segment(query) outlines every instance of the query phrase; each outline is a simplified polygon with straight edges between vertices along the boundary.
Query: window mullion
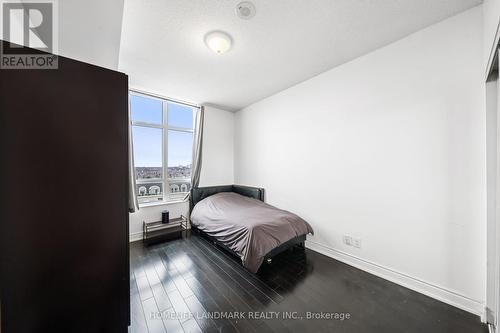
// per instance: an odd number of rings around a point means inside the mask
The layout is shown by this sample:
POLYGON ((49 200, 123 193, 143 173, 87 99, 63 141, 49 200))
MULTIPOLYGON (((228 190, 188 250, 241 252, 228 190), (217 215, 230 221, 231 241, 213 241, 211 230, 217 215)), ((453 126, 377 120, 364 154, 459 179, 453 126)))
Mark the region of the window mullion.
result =
POLYGON ((162 131, 163 135, 163 139, 162 143, 163 147, 162 153, 163 152, 162 160, 163 166, 163 179, 164 189, 163 194, 164 200, 170 200, 169 192, 168 169, 168 103, 165 101, 162 102, 163 112, 163 127, 162 131))
POLYGON ((131 121, 131 125, 133 126, 142 127, 152 128, 156 128, 160 129, 163 128, 163 124, 156 124, 144 122, 138 121, 131 121))
POLYGON ((194 130, 192 129, 183 128, 170 126, 168 129, 171 130, 173 130, 181 132, 194 133, 194 130))

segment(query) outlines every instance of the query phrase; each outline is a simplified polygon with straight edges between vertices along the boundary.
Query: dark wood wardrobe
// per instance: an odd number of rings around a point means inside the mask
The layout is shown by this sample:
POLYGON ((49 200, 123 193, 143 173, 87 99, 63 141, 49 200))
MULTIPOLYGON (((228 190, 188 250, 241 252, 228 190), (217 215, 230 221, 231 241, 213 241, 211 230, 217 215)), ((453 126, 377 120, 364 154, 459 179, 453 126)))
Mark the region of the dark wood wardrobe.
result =
POLYGON ((0 175, 0 275, 1 333, 48 332, 126 332, 129 321, 128 186, 128 79, 125 74, 59 56, 59 69, 31 70, 0 69, 0 175))

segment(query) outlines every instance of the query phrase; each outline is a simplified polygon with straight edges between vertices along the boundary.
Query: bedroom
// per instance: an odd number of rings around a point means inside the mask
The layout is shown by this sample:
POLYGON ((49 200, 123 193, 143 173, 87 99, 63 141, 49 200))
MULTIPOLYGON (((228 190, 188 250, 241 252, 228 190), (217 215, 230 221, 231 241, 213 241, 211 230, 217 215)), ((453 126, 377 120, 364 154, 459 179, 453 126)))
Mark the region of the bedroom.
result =
POLYGON ((169 332, 173 331, 462 332, 496 331, 499 313, 499 269, 497 91, 500 8, 499 0, 417 1, 326 1, 141 0, 85 1, 44 1, 52 11, 17 1, 2 1, 3 39, 29 48, 2 42, 1 95, 2 198, 0 234, 1 332, 169 332), (40 51, 59 55, 56 69, 45 63, 35 69, 22 68, 25 54, 47 60, 40 51), (45 30, 35 30, 49 21, 54 42, 49 50, 31 42, 45 36, 45 30), (35 35, 12 34, 17 26, 35 35))

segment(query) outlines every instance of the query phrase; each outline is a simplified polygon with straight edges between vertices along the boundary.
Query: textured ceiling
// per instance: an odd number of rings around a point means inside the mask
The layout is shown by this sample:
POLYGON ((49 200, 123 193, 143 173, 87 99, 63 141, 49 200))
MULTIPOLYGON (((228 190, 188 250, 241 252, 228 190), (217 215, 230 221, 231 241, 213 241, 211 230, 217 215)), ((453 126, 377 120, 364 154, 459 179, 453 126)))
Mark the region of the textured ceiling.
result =
POLYGON ((237 110, 334 67, 388 44, 423 28, 481 3, 481 0, 266 0, 253 0, 258 13, 252 20, 243 20, 237 17, 234 10, 239 1, 225 0, 125 0, 119 64, 119 69, 129 74, 131 86, 175 98, 200 103, 212 104, 228 110, 237 110), (232 36, 234 43, 232 50, 224 55, 213 54, 204 44, 204 35, 211 30, 224 30, 232 36))

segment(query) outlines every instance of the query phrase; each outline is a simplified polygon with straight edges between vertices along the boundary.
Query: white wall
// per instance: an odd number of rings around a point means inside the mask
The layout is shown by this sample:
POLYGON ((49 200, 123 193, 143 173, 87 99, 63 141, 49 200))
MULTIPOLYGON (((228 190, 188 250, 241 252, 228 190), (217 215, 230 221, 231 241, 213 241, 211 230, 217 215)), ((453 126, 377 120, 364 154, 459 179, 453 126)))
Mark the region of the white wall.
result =
POLYGON ((484 28, 484 49, 483 53, 485 70, 492 53, 496 51, 496 45, 499 41, 495 39, 496 34, 500 21, 500 0, 484 0, 483 6, 484 28))
MULTIPOLYGON (((234 180, 233 173, 233 137, 234 113, 222 110, 212 107, 205 107, 205 121, 203 142, 202 163, 202 168, 200 180, 200 186, 205 186, 225 184, 232 184, 234 180)), ((143 207, 137 212, 130 214, 130 240, 134 241, 142 238, 142 225, 143 221, 157 221, 161 219, 161 212, 166 209, 170 211, 170 217, 176 217, 188 214, 188 202, 174 203, 149 207, 143 207)))
POLYGON ((116 70, 118 66, 122 24, 124 4, 124 0, 63 0, 58 1, 59 7, 59 54, 68 57, 82 61, 116 70))
MULTIPOLYGON (((115 70, 118 69, 119 54, 121 37, 122 24, 124 4, 124 0, 63 0, 56 1, 57 15, 57 20, 54 21, 53 26, 55 30, 56 36, 53 53, 81 61, 115 70)), ((5 36, 5 40, 10 40, 10 36, 5 36)), ((23 42, 15 40, 16 43, 24 44, 23 42)))
POLYGON ((299 214, 311 223, 316 233, 307 246, 478 314, 484 310, 486 253, 485 246, 486 221, 485 116, 482 46, 482 8, 477 7, 279 93, 237 112, 235 118, 235 183, 265 187, 267 202, 299 214), (363 239, 361 249, 346 246, 341 242, 344 234, 363 239))

